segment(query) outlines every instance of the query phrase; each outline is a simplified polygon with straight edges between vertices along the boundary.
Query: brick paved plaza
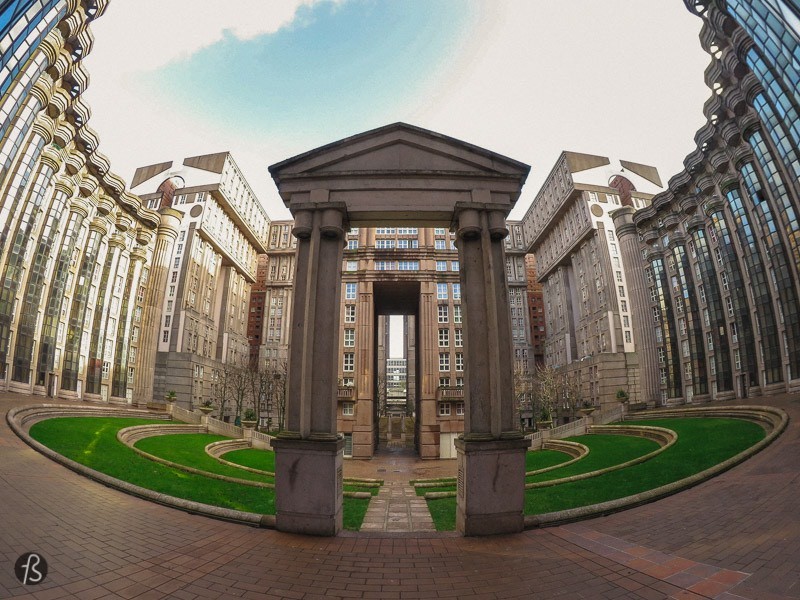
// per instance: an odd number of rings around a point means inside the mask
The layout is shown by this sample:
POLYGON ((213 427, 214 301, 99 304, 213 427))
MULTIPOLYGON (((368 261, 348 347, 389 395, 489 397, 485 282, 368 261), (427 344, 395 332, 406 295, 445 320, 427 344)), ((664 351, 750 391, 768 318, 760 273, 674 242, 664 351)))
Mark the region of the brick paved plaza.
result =
MULTIPOLYGON (((208 519, 137 499, 83 478, 33 451, 11 432, 4 419, 0 430, 0 499, 0 598, 179 598, 486 598, 748 598, 762 600, 800 597, 800 517, 796 508, 800 489, 800 398, 767 399, 766 403, 784 408, 792 419, 786 432, 771 446, 752 459, 709 482, 659 502, 600 519, 510 536, 467 538, 431 533, 393 535, 389 533, 347 534, 334 538, 303 537, 208 519), (13 564, 20 554, 36 550, 48 560, 50 574, 42 585, 23 587, 14 577, 13 564)), ((345 465, 353 471, 394 480, 400 475, 390 457, 345 465)), ((36 399, 0 395, 0 412, 36 399)), ((425 463, 416 472, 447 470, 450 463, 425 463)))

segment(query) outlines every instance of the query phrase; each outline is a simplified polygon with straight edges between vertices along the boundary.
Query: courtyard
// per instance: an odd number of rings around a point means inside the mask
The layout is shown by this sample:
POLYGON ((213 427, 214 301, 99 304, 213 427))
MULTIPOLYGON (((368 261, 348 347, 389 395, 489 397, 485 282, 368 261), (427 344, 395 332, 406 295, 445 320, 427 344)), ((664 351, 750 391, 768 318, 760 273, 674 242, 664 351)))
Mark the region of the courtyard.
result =
MULTIPOLYGON (((0 576, 0 597, 57 598, 411 598, 451 597, 468 598, 745 598, 770 599, 799 597, 800 523, 793 505, 798 491, 800 397, 783 396, 762 402, 786 410, 792 418, 785 433, 752 459, 699 486, 651 504, 606 517, 512 535, 474 539, 439 533, 345 532, 334 538, 305 537, 218 521, 153 504, 87 480, 29 449, 4 423, 0 432, 3 521, 2 551, 6 565, 0 576), (50 564, 45 583, 23 589, 10 567, 19 555, 38 550, 50 564)), ((347 463, 351 476, 379 476, 387 481, 438 476, 435 465, 388 456, 347 463)), ((5 394, 0 397, 2 413, 33 399, 5 394)))

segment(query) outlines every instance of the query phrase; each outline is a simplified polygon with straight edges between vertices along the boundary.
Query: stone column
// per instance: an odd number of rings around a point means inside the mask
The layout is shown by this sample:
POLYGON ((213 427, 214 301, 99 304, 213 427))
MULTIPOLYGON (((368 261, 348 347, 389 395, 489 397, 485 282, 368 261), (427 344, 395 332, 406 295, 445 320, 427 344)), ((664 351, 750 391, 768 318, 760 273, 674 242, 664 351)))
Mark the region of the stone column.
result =
POLYGON ((489 200, 489 191, 477 190, 472 192, 475 204, 457 207, 455 217, 458 240, 464 321, 465 379, 465 434, 456 441, 458 458, 457 506, 456 527, 464 535, 482 535, 518 532, 523 529, 525 453, 530 443, 516 427, 514 416, 513 377, 513 360, 503 239, 508 235, 504 212, 484 208, 489 200))
POLYGON ((287 429, 272 441, 276 465, 276 526, 280 531, 329 536, 335 535, 342 529, 342 473, 344 440, 336 434, 336 415, 339 323, 344 230, 346 226, 345 207, 329 204, 327 190, 311 190, 311 203, 292 207, 295 219, 293 233, 298 240, 296 253, 295 288, 291 319, 288 372, 287 429))
POLYGON ((372 458, 375 432, 379 424, 374 421, 375 408, 374 404, 380 397, 375 395, 376 380, 374 375, 375 353, 374 329, 378 320, 374 313, 374 290, 372 282, 357 282, 357 305, 356 348, 345 348, 345 351, 356 351, 356 365, 355 378, 357 397, 356 413, 352 431, 352 457, 361 459, 372 458))
POLYGON ((639 382, 639 400, 647 402, 648 406, 658 406, 660 399, 660 389, 659 368, 652 314, 650 307, 649 287, 645 278, 645 271, 642 267, 642 256, 639 244, 637 228, 632 219, 635 210, 631 207, 627 206, 616 210, 612 214, 620 248, 629 294, 635 349, 638 360, 639 382))
POLYGON ((182 213, 170 207, 163 207, 158 210, 161 216, 154 247, 143 307, 137 360, 138 364, 135 372, 133 404, 140 407, 146 407, 147 403, 153 402, 155 364, 163 305, 174 242, 177 239, 182 213))

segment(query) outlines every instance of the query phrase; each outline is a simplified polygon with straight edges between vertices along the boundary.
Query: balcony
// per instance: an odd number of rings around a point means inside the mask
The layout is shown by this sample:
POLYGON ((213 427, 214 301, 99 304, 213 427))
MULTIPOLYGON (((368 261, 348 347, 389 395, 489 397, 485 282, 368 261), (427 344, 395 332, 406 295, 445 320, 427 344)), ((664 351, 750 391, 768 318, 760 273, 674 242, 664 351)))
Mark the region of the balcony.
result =
POLYGON ((437 393, 436 398, 437 402, 464 401, 464 387, 457 387, 441 386, 437 388, 437 393))
POLYGON ((357 392, 355 386, 339 386, 337 392, 337 402, 353 402, 357 400, 357 392))

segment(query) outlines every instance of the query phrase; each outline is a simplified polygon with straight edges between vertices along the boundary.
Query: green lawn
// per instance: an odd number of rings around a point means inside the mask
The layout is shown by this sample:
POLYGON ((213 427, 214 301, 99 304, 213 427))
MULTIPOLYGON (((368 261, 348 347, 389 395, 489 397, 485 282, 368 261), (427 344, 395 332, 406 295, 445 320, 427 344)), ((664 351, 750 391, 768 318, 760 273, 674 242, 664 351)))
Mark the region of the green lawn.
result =
POLYGON ((526 472, 538 470, 554 466, 572 460, 572 457, 563 452, 552 450, 545 449, 541 450, 530 451, 526 452, 526 472))
POLYGON ((222 458, 227 461, 251 468, 274 473, 275 469, 275 457, 273 451, 253 448, 249 448, 232 451, 224 454, 222 458))
MULTIPOLYGON (((757 424, 739 419, 707 418, 683 418, 645 421, 636 421, 634 425, 649 425, 663 427, 675 431, 678 435, 678 440, 671 448, 647 461, 624 469, 588 479, 541 489, 526 490, 525 498, 525 514, 541 514, 604 502, 628 496, 659 487, 690 476, 720 463, 753 445, 765 437, 765 431, 757 424)), ((593 436, 581 436, 580 442, 586 443, 583 438, 593 436)))
POLYGON ((526 477, 526 483, 549 481, 591 472, 617 465, 650 453, 658 449, 659 445, 654 441, 643 438, 619 435, 595 434, 567 438, 565 439, 583 444, 590 449, 589 454, 572 464, 534 476, 526 477))
POLYGON ((204 451, 205 446, 213 442, 225 440, 225 435, 202 434, 176 434, 144 438, 135 443, 135 447, 148 453, 175 463, 191 467, 215 474, 252 481, 273 483, 275 478, 220 463, 204 451))
POLYGON ((160 464, 140 456, 115 438, 119 430, 129 426, 164 422, 129 418, 79 417, 47 419, 31 426, 30 436, 55 451, 82 464, 116 478, 145 488, 177 497, 216 506, 261 514, 275 514, 274 490, 241 485, 192 474, 160 464))
MULTIPOLYGON (((634 466, 576 482, 560 484, 545 488, 526 490, 524 513, 531 515, 549 513, 625 497, 683 479, 722 462, 762 440, 766 434, 759 425, 744 420, 716 418, 682 418, 630 422, 634 425, 651 425, 671 429, 678 433, 678 441, 670 448, 649 460, 634 466)), ((560 478, 620 463, 655 449, 655 442, 626 436, 586 435, 568 439, 582 443, 590 448, 590 455, 571 465, 526 480, 531 481, 560 478)), ((438 531, 454 530, 455 526, 456 498, 446 498, 426 501, 438 531)), ((456 489, 451 485, 421 491, 447 491, 456 489)))
MULTIPOLYGON (((274 490, 230 483, 168 467, 143 457, 117 440, 116 435, 121 428, 154 423, 164 424, 164 420, 147 420, 135 418, 77 417, 46 419, 32 426, 29 432, 32 438, 68 458, 116 478, 139 486, 176 497, 216 506, 260 514, 275 514, 274 490)), ((369 503, 368 499, 344 498, 343 514, 344 528, 352 530, 359 530, 369 503)), ((182 442, 188 445, 196 443, 201 454, 190 459, 203 462, 207 458, 217 465, 224 466, 203 453, 203 445, 221 437, 215 436, 202 440, 192 434, 180 434, 139 441, 159 440, 153 446, 166 445, 178 438, 188 438, 182 442)), ((173 460, 181 455, 184 449, 164 450, 173 460)), ((229 466, 241 478, 247 472, 229 466)), ((371 489, 353 486, 353 490, 375 492, 371 489)))

